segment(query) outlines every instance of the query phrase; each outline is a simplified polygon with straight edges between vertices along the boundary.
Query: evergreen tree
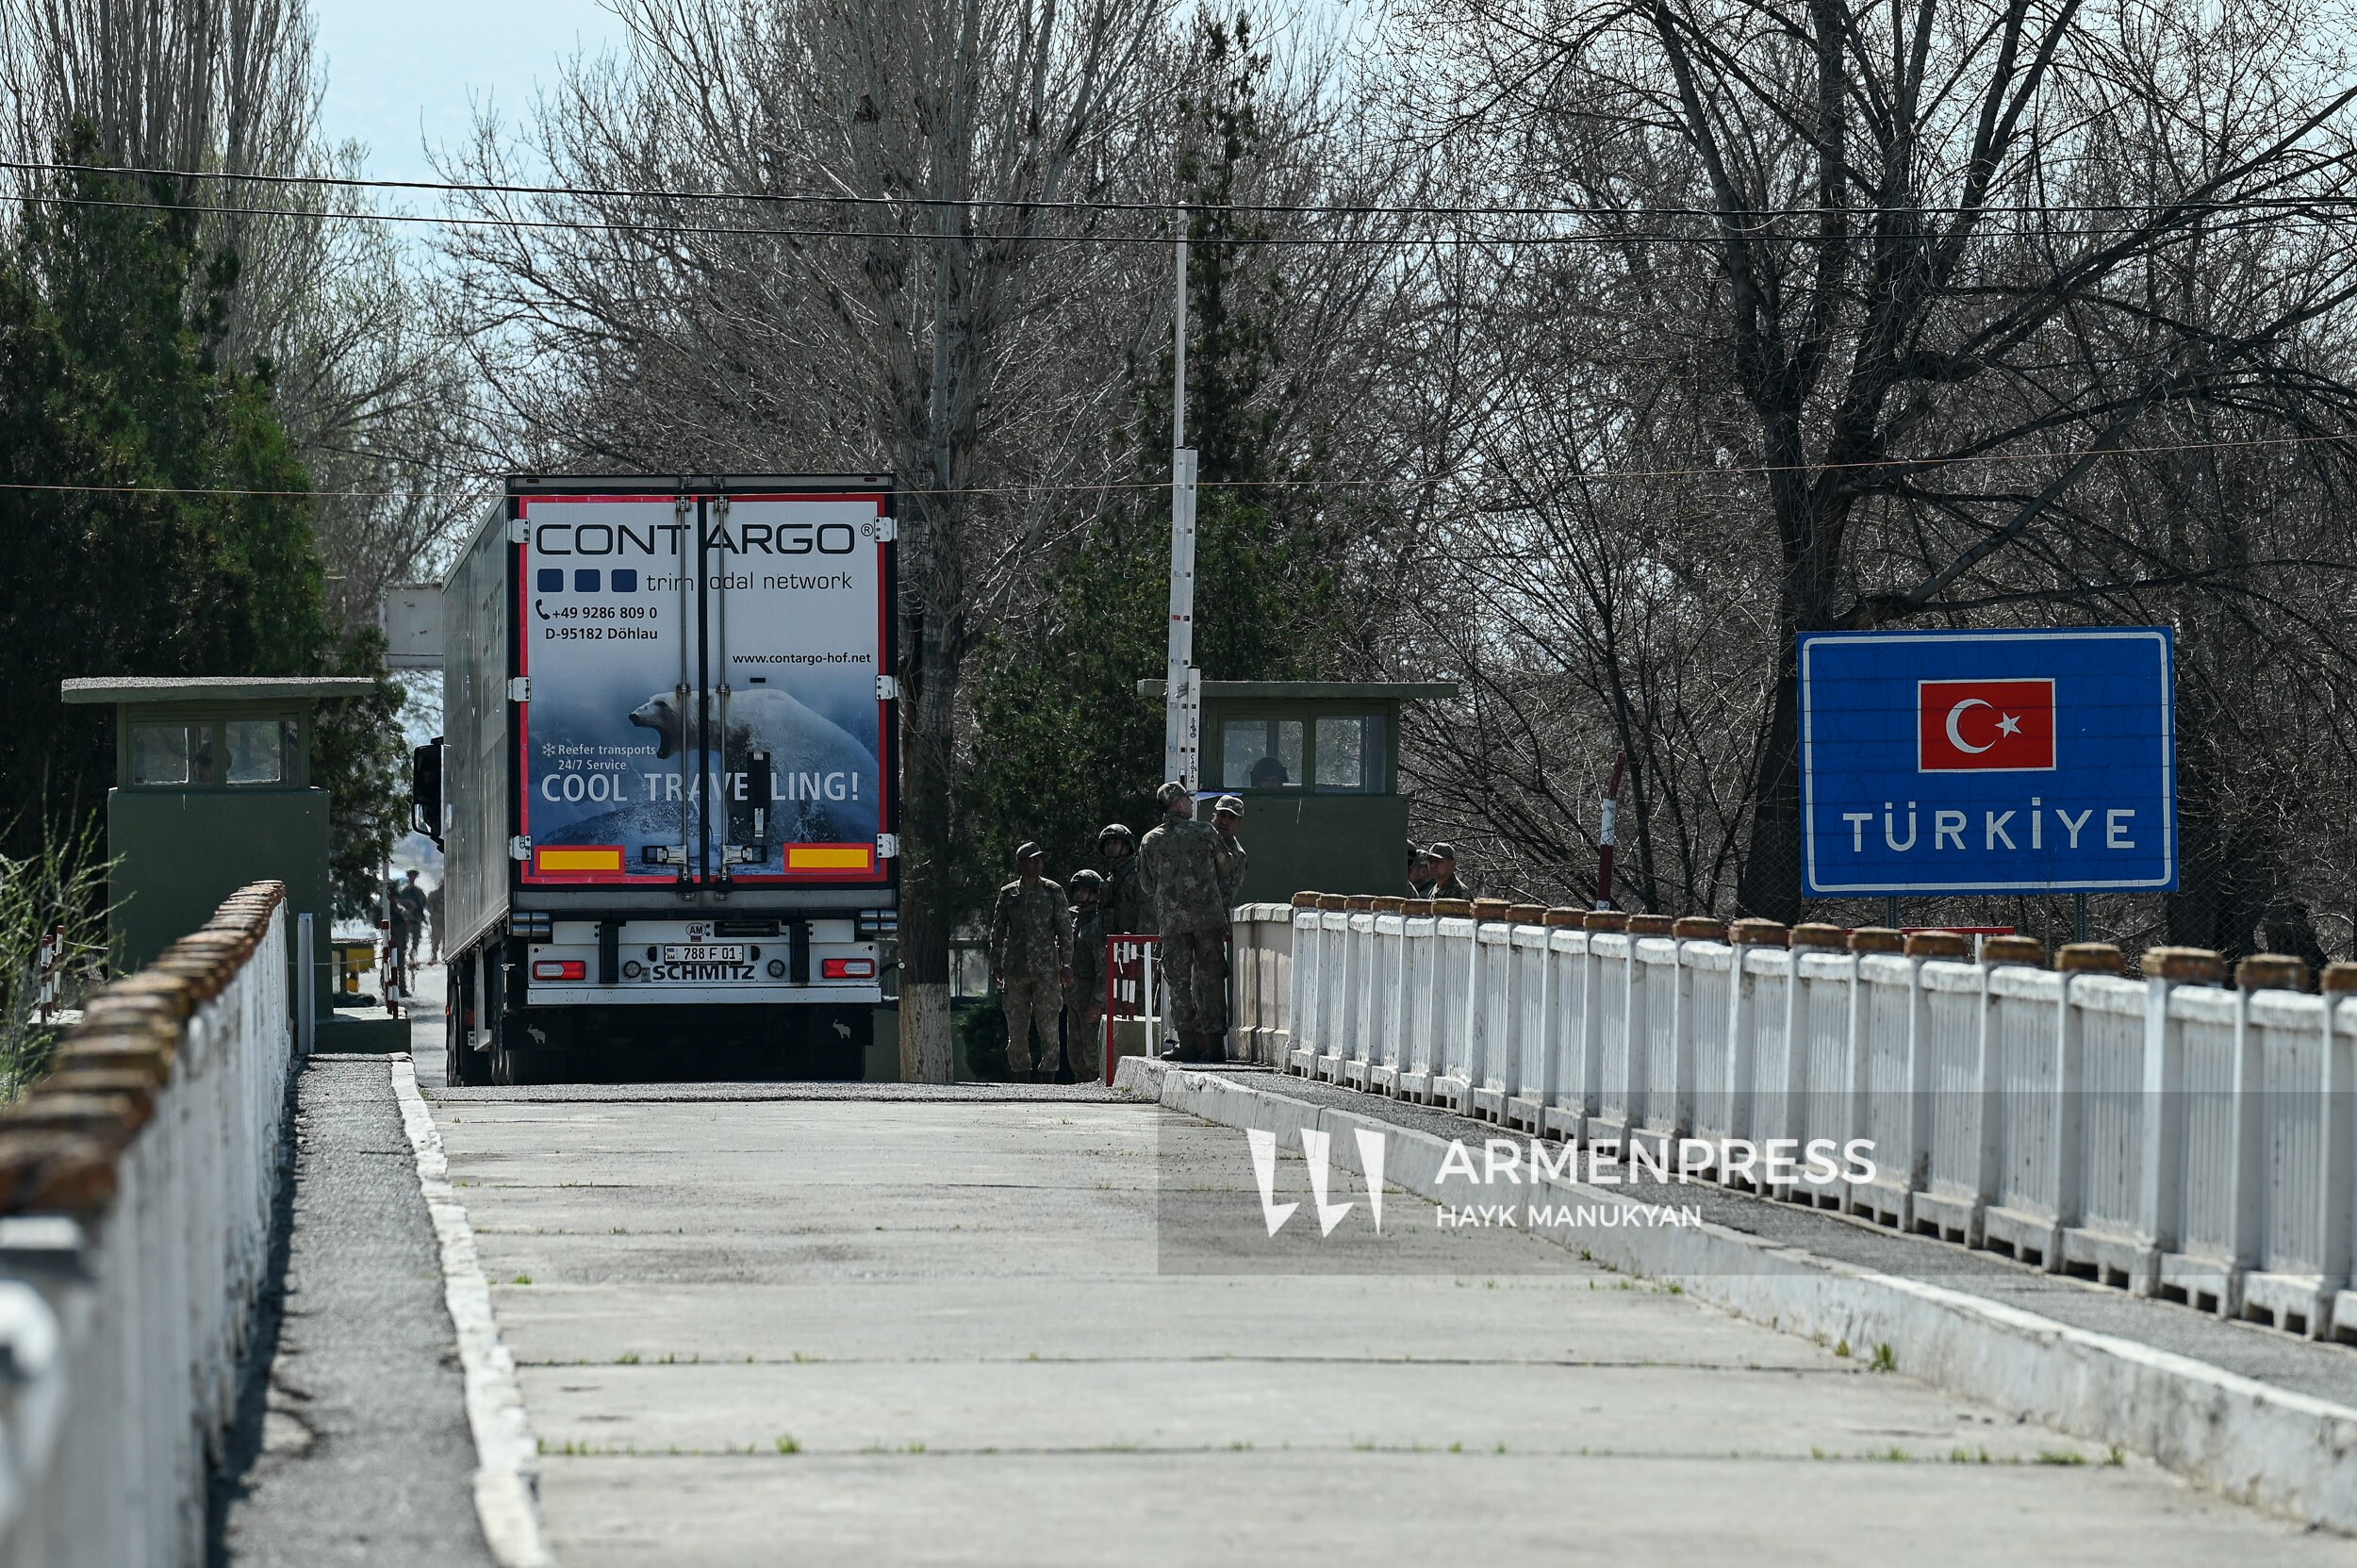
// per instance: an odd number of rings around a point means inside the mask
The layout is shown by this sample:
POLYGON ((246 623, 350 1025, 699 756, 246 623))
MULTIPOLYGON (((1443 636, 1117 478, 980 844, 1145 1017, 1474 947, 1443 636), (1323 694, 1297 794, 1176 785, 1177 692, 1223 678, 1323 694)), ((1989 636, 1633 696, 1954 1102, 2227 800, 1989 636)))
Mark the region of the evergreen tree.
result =
MULTIPOLYGON (((311 484, 273 409, 267 366, 251 373, 222 364, 218 346, 239 268, 234 253, 199 251, 196 216, 168 185, 104 172, 59 173, 47 200, 27 202, 0 256, 0 531, 12 552, 6 679, 0 679, 0 821, 8 824, 5 852, 28 853, 49 821, 89 819, 112 780, 112 729, 106 710, 62 707, 58 689, 67 676, 383 673, 381 638, 335 636, 325 620, 311 484)), ((338 902, 356 909, 396 822, 397 695, 386 685, 375 698, 321 706, 313 779, 332 791, 338 902)), ((79 126, 58 151, 64 165, 100 163, 95 137, 79 126)))

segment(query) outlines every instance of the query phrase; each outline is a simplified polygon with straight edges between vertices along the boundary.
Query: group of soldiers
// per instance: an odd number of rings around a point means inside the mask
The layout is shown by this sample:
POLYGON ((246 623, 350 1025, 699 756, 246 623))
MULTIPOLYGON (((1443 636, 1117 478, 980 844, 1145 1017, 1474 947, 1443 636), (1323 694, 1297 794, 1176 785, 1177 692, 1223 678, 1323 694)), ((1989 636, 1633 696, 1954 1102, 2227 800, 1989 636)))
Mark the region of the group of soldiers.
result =
POLYGON ((999 889, 992 920, 987 957, 1007 1023, 1009 1073, 1023 1081, 1045 1081, 1055 1077, 1062 1017, 1064 1053, 1076 1077, 1096 1077, 1105 993, 1105 947, 1108 937, 1135 934, 1158 935, 1171 1043, 1161 1054, 1185 1063, 1225 1060, 1228 1025, 1228 940, 1230 916, 1244 879, 1248 854, 1237 835, 1244 805, 1234 794, 1217 798, 1211 824, 1195 818, 1195 795, 1183 784, 1171 781, 1156 792, 1163 818, 1140 843, 1127 824, 1108 823, 1096 841, 1105 868, 1074 871, 1067 889, 1044 876, 1044 853, 1036 843, 1024 843, 1016 851, 1017 879, 999 889))

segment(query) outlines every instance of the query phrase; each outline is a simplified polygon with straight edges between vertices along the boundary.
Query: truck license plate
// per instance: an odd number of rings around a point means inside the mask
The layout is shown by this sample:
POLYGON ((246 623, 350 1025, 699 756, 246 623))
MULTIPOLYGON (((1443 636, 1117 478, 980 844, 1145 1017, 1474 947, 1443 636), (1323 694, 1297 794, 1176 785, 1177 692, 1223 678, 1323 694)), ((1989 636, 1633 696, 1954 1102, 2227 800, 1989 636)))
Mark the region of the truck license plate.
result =
POLYGON ((674 964, 719 964, 741 965, 746 962, 746 947, 741 944, 664 944, 662 948, 663 962, 674 964))

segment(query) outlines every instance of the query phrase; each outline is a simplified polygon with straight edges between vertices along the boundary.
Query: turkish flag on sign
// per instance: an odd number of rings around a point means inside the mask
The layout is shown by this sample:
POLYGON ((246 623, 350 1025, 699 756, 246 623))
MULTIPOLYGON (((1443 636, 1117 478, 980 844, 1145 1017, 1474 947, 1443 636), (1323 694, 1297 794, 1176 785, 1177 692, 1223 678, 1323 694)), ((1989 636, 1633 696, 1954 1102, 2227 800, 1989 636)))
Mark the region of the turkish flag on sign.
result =
POLYGON ((2052 679, 1920 681, 1919 685, 1919 768, 1923 771, 2052 769, 2055 765, 2053 683, 2052 679))

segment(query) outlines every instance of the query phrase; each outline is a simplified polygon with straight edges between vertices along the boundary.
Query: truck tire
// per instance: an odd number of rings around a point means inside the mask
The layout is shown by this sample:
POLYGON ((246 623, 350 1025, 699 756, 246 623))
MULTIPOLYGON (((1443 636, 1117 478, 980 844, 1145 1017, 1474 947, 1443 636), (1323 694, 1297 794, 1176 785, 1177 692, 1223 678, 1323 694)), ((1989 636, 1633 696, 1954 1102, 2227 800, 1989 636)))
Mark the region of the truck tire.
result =
POLYGON ((465 1033, 453 1020, 447 1056, 446 1077, 453 1086, 481 1086, 489 1081, 489 1053, 474 1051, 466 1042, 465 1033))

